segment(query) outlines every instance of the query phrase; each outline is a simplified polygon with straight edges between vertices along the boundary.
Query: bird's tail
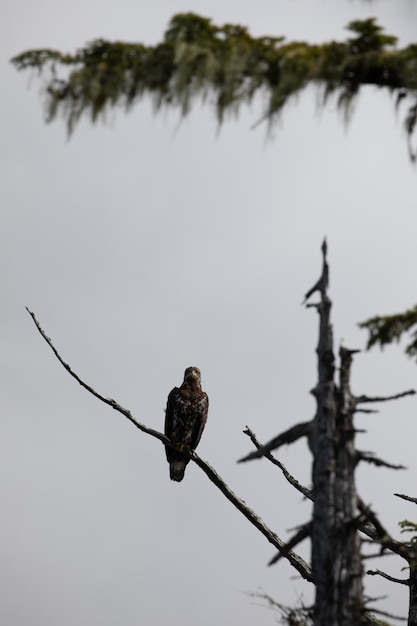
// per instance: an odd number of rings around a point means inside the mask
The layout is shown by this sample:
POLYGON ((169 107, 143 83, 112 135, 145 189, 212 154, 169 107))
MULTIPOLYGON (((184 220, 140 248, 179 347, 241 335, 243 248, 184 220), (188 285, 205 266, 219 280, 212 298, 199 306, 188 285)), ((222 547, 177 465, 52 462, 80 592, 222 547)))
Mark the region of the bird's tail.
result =
POLYGON ((171 480, 179 482, 183 479, 187 463, 180 459, 181 460, 176 460, 171 462, 170 465, 170 476, 171 480))

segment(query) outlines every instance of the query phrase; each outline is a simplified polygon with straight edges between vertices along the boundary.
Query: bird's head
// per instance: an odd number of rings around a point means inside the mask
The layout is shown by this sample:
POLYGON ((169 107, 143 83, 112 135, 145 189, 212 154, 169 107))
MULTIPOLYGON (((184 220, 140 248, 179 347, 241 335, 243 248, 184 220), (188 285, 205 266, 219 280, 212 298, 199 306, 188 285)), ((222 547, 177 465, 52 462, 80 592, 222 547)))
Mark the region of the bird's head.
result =
POLYGON ((186 368, 184 375, 184 383, 201 383, 201 373, 199 369, 196 367, 193 366, 186 368))

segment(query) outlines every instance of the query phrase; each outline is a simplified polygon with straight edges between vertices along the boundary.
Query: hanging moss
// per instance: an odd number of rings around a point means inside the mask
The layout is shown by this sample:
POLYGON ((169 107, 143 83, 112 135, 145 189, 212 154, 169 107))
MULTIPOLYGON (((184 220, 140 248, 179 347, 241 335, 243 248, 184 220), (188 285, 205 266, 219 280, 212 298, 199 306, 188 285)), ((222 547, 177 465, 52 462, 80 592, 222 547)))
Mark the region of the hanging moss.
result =
POLYGON ((351 22, 348 26, 351 36, 345 41, 313 45, 303 42, 286 42, 283 37, 267 37, 253 38, 245 27, 231 24, 216 26, 211 20, 192 13, 174 15, 161 43, 154 46, 97 40, 71 55, 52 50, 30 50, 11 59, 18 70, 33 68, 44 75, 46 118, 50 122, 59 115, 64 116, 70 134, 86 112, 94 123, 109 106, 124 105, 128 110, 145 96, 151 96, 157 111, 163 106, 179 108, 181 115, 187 115, 198 98, 214 107, 219 123, 223 122, 227 113, 238 113, 241 106, 250 104, 256 92, 266 94, 265 108, 260 116, 272 124, 286 104, 310 83, 322 89, 324 106, 331 94, 337 94, 339 106, 346 112, 363 85, 374 85, 397 93, 397 103, 407 96, 413 98, 405 122, 407 133, 411 136, 417 122, 417 43, 401 50, 396 49, 396 37, 385 34, 374 18, 351 22))

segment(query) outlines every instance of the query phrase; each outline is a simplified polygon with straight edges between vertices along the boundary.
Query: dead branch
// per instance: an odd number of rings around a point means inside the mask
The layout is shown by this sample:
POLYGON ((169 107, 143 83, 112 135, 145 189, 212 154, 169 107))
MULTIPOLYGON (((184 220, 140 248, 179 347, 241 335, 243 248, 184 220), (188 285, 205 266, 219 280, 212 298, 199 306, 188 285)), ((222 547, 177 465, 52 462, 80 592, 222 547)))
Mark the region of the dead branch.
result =
POLYGON ((417 498, 415 498, 402 494, 394 493, 395 496, 403 499, 417 504, 417 498))
MULTIPOLYGON (((212 467, 194 452, 182 451, 203 470, 208 477, 223 494, 265 537, 270 543, 280 551, 285 549, 285 544, 242 499, 239 498, 228 486, 212 467)), ((96 391, 81 379, 62 358, 52 343, 51 339, 47 336, 41 327, 34 313, 26 307, 29 314, 32 318, 39 332, 51 349, 59 361, 69 374, 83 387, 90 393, 98 399, 123 415, 137 428, 143 432, 159 440, 165 445, 175 447, 166 436, 155 430, 149 428, 139 422, 132 416, 131 412, 120 405, 113 399, 107 398, 96 391)), ((285 557, 306 581, 312 582, 311 570, 307 563, 299 556, 290 551, 285 551, 285 557)))
MULTIPOLYGON (((362 554, 362 561, 378 558, 384 557, 390 557, 394 556, 394 553, 385 551, 381 553, 381 551, 377 551, 379 552, 373 553, 362 554)), ((366 544, 367 543, 373 545, 375 542, 369 539, 370 540, 364 539, 361 540, 362 545, 366 544)))
MULTIPOLYGON (((261 589, 259 592, 243 592, 249 597, 264 601, 266 605, 266 608, 270 608, 280 614, 281 618, 279 623, 291 625, 307 626, 312 625, 313 606, 306 607, 300 598, 295 607, 289 607, 278 602, 261 589)), ((253 604, 256 606, 265 606, 259 602, 253 604)))
POLYGON ((372 464, 378 467, 385 467, 391 469, 398 470, 407 469, 404 465, 395 465, 387 462, 375 456, 372 452, 368 452, 356 450, 356 462, 364 461, 368 463, 372 464))
MULTIPOLYGON (((309 291, 305 295, 304 299, 302 303, 304 305, 307 301, 315 292, 319 291, 322 296, 325 293, 329 284, 329 267, 327 263, 327 244, 326 239, 324 239, 321 247, 323 256, 323 268, 322 273, 319 279, 309 291)), ((306 306, 311 306, 310 304, 306 306)))
MULTIPOLYGON (((313 501, 312 491, 300 484, 288 471, 285 466, 268 452, 264 451, 263 454, 269 461, 280 468, 288 482, 308 499, 313 501)), ((248 426, 243 432, 250 437, 251 441, 259 451, 265 450, 265 447, 260 444, 252 430, 248 426)))
MULTIPOLYGON (((395 615, 390 613, 379 610, 374 607, 367 607, 367 611, 375 613, 383 617, 387 617, 391 619, 395 619, 399 621, 406 621, 407 619, 406 617, 398 616, 395 615)), ((376 623, 381 625, 382 626, 386 626, 386 622, 382 622, 378 620, 377 619, 376 623)))
POLYGON ((357 501, 357 505, 359 510, 362 514, 364 520, 358 526, 359 530, 375 542, 380 544, 382 549, 388 549, 401 557, 408 562, 410 562, 411 556, 407 547, 404 543, 398 541, 392 538, 388 532, 381 523, 375 513, 358 496, 357 501))
POLYGON ((282 552, 278 552, 268 563, 268 567, 278 562, 285 555, 286 551, 291 550, 305 539, 311 535, 312 522, 308 522, 301 527, 297 532, 286 544, 282 552))
POLYGON ((393 582, 407 586, 409 586, 409 580, 407 579, 399 579, 391 576, 380 570, 368 570, 366 573, 369 575, 378 575, 392 582, 393 582))
POLYGON ((372 397, 364 395, 355 397, 355 403, 358 404, 366 403, 381 402, 399 399, 408 396, 417 394, 415 393, 417 392, 413 389, 393 395, 389 396, 378 396, 372 397))
POLYGON ((258 450, 253 452, 238 460, 238 463, 246 462, 255 459, 261 458, 273 450, 274 450, 285 444, 292 443, 301 438, 310 436, 312 425, 312 421, 299 423, 280 434, 264 445, 257 445, 258 450))

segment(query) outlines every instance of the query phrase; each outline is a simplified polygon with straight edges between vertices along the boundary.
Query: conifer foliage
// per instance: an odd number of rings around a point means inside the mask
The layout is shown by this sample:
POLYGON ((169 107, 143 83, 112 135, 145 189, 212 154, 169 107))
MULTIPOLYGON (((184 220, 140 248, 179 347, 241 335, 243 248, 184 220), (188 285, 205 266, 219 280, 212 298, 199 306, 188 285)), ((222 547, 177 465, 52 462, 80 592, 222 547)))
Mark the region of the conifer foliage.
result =
POLYGON ((252 37, 245 26, 227 24, 218 27, 211 20, 192 13, 175 15, 171 20, 162 41, 153 47, 138 43, 111 42, 101 39, 95 40, 73 54, 47 49, 26 51, 11 60, 19 70, 31 68, 44 74, 46 120, 51 121, 60 115, 65 119, 70 135, 80 119, 86 113, 94 123, 110 107, 121 105, 128 110, 146 96, 150 96, 157 112, 163 107, 178 108, 182 117, 188 114, 196 100, 202 101, 214 108, 220 125, 228 114, 237 114, 242 105, 250 105, 256 93, 262 94, 263 109, 259 117, 271 126, 287 104, 309 84, 319 87, 324 106, 330 95, 335 94, 340 108, 345 114, 349 114, 353 100, 363 86, 372 85, 396 94, 396 106, 405 98, 409 99, 405 125, 408 137, 413 133, 417 120, 417 43, 400 50, 396 48, 397 37, 385 34, 374 18, 351 22, 347 27, 350 36, 344 41, 315 44, 286 41, 284 37, 274 36, 252 37))

